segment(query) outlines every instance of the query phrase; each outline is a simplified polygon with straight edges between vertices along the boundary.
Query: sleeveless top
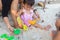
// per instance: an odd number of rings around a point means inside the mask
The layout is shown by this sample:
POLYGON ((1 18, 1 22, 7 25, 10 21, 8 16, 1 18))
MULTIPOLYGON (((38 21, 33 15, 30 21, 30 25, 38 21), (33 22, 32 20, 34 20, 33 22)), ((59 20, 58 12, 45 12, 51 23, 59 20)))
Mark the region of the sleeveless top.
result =
POLYGON ((28 27, 32 24, 28 24, 30 23, 27 21, 32 20, 34 19, 32 17, 34 13, 33 10, 30 10, 30 11, 29 15, 24 8, 23 11, 23 15, 22 13, 21 18, 25 25, 29 26, 28 27))

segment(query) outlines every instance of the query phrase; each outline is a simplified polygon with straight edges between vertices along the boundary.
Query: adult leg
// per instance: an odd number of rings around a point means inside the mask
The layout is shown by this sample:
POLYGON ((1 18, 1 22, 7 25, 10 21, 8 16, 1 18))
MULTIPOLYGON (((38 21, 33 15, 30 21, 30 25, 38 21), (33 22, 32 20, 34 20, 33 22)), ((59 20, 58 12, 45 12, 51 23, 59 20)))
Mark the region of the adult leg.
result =
POLYGON ((13 0, 11 7, 11 13, 14 24, 15 27, 19 26, 18 25, 16 18, 16 16, 18 9, 18 0, 13 0))
POLYGON ((2 16, 4 21, 9 29, 12 30, 11 26, 8 19, 8 12, 10 9, 11 4, 12 0, 1 0, 2 2, 2 16))
POLYGON ((2 4, 1 0, 0 1, 0 11, 2 11, 2 4))

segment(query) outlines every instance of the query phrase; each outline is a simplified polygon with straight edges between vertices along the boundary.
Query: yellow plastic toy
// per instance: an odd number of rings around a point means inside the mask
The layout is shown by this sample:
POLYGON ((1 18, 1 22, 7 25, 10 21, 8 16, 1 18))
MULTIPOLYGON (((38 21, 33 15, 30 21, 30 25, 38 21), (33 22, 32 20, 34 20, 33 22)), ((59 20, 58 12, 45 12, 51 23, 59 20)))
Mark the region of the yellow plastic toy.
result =
POLYGON ((32 25, 34 25, 36 22, 36 20, 29 20, 28 22, 32 25))
POLYGON ((23 24, 21 19, 18 15, 17 19, 18 25, 21 27, 23 27, 23 30, 26 31, 28 30, 28 27, 24 24, 23 24))
POLYGON ((22 27, 22 21, 20 17, 17 17, 17 19, 18 25, 22 27))
POLYGON ((23 28, 23 30, 26 31, 28 30, 28 28, 24 23, 23 28))
POLYGON ((7 38, 4 40, 9 40, 7 38))

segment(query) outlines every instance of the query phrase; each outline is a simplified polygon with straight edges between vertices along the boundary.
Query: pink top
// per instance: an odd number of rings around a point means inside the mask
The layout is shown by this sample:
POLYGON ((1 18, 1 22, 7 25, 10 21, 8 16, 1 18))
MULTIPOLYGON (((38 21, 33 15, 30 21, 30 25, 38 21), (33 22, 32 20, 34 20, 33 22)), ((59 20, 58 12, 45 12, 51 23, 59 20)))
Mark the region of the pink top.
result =
POLYGON ((29 27, 31 24, 30 25, 28 21, 30 20, 34 20, 33 19, 32 17, 34 13, 33 10, 30 10, 30 14, 27 13, 25 9, 23 9, 23 15, 21 15, 21 19, 23 20, 24 24, 25 24, 29 27))

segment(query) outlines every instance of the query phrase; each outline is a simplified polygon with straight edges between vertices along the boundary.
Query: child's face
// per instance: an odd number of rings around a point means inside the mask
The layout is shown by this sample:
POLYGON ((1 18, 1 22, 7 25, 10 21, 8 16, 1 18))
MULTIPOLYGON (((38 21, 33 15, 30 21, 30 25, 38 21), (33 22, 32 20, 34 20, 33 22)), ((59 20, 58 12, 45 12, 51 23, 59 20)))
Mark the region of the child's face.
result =
POLYGON ((57 19, 55 24, 58 29, 60 26, 60 19, 57 19))
POLYGON ((27 4, 24 5, 25 9, 30 10, 31 8, 31 6, 27 4))

